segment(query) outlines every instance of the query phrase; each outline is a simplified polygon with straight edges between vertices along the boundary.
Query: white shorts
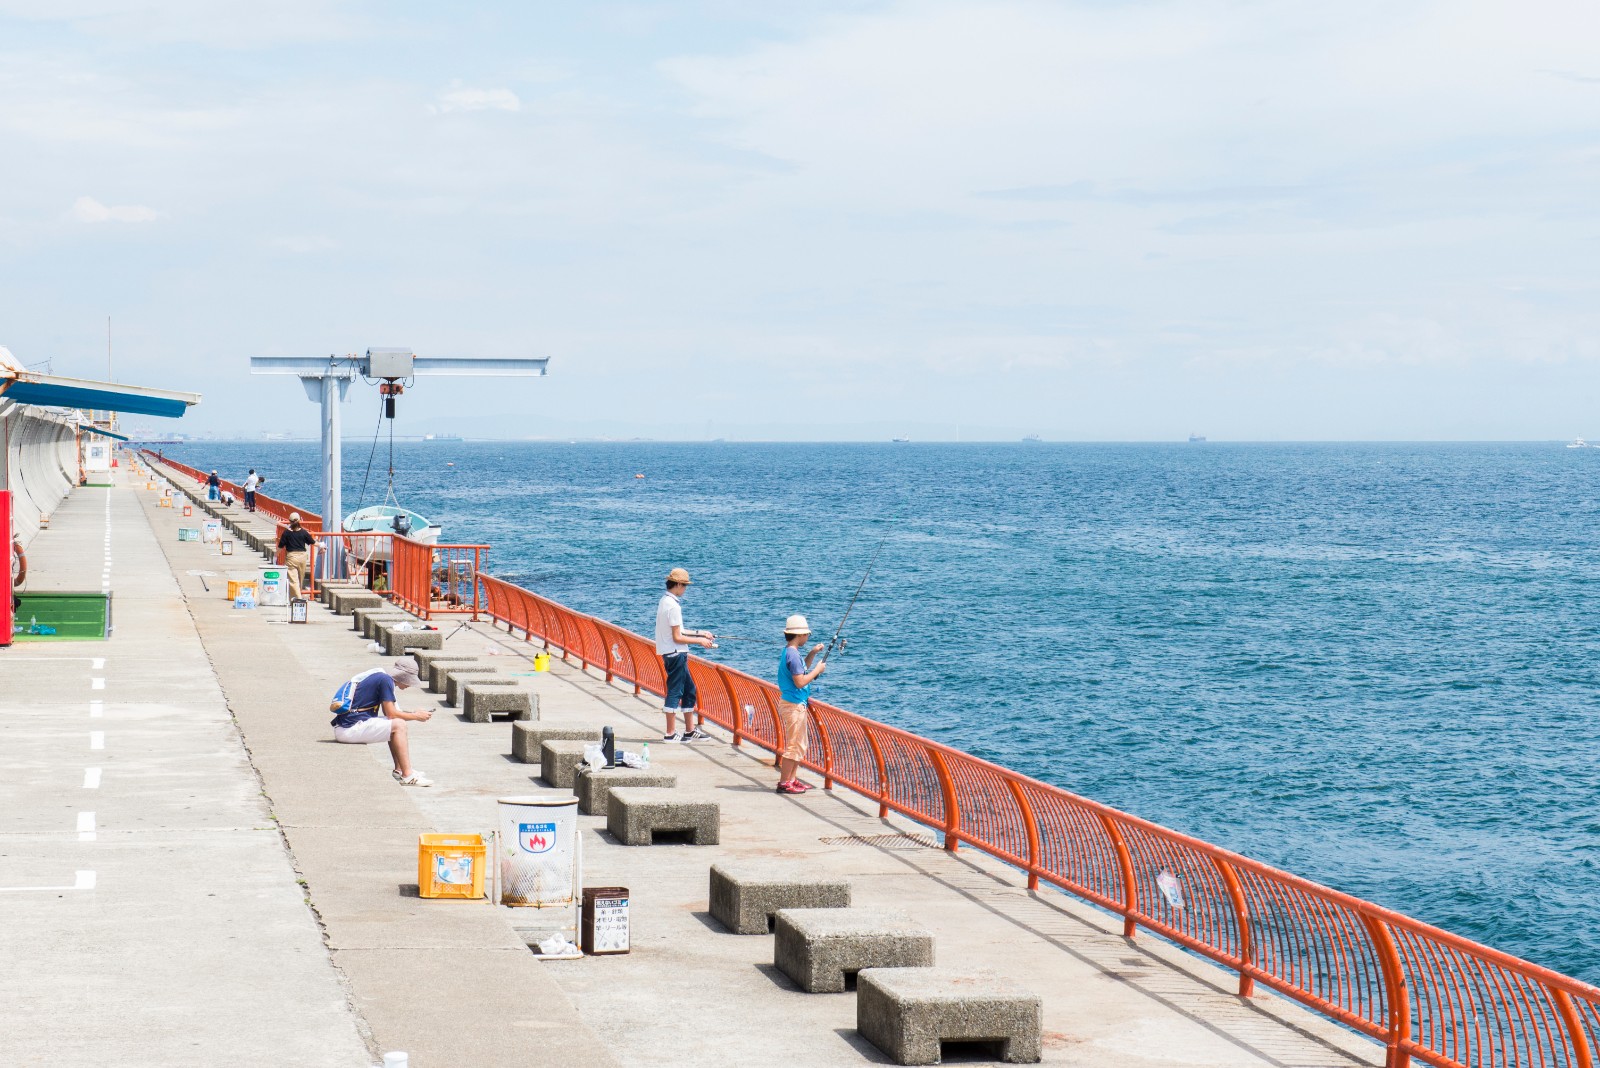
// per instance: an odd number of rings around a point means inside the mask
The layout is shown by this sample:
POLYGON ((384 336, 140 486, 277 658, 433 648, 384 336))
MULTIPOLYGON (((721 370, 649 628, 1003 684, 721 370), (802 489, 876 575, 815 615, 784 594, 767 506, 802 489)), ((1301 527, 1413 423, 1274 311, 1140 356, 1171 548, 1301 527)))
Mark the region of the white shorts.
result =
POLYGON ((335 742, 358 744, 367 744, 379 742, 386 742, 390 739, 394 723, 386 716, 381 715, 370 717, 350 727, 334 727, 335 742))

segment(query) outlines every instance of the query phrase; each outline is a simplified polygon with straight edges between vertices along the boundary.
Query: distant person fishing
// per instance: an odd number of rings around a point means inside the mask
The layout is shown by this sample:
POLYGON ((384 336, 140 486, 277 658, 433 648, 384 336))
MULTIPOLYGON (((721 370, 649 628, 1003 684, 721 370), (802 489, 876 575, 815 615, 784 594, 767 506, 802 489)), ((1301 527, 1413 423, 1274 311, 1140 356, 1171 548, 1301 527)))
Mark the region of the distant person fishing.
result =
POLYGON ((658 603, 655 631, 655 649, 661 657, 666 677, 666 692, 663 708, 667 722, 663 742, 695 742, 712 737, 700 729, 703 722, 698 706, 698 694, 687 663, 690 645, 715 648, 715 634, 684 629, 681 599, 691 583, 689 573, 684 568, 673 568, 666 577, 666 591, 658 603), (684 721, 682 734, 677 731, 677 715, 681 710, 684 721))

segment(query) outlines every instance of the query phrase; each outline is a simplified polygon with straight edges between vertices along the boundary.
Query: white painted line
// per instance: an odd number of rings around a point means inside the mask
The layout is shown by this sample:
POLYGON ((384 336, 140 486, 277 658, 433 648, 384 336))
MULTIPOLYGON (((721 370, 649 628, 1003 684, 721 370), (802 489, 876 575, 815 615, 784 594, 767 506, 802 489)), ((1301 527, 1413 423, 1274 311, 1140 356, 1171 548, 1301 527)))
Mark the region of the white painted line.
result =
POLYGON ((91 680, 91 689, 96 690, 105 690, 105 679, 102 677, 93 677, 91 680))
POLYGON ((104 658, 91 658, 91 666, 92 670, 103 670, 105 662, 104 658))
POLYGON ((101 786, 102 769, 98 766, 85 769, 84 775, 83 788, 88 789, 97 789, 101 786))
POLYGON ((75 883, 70 886, 8 887, 0 887, 0 892, 11 892, 44 891, 48 892, 72 890, 93 890, 96 885, 96 873, 91 870, 77 870, 75 874, 75 883))
POLYGON ((92 718, 101 718, 103 714, 104 705, 102 700, 91 700, 89 703, 89 716, 92 718))
POLYGON ((92 731, 90 734, 90 750, 103 750, 105 747, 105 732, 101 731, 92 731))
POLYGON ((80 841, 91 841, 96 839, 95 822, 95 812, 79 812, 77 819, 78 836, 80 841))

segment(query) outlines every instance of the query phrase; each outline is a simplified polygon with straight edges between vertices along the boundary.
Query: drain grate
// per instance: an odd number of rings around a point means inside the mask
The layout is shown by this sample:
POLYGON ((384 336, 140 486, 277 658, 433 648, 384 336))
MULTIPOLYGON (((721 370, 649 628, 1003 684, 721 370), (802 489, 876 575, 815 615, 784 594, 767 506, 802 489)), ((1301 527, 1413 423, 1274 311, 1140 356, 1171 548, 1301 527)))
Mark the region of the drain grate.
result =
POLYGON ((938 843, 930 837, 899 833, 876 835, 850 835, 820 838, 822 844, 857 844, 892 850, 927 849, 938 848, 938 843))

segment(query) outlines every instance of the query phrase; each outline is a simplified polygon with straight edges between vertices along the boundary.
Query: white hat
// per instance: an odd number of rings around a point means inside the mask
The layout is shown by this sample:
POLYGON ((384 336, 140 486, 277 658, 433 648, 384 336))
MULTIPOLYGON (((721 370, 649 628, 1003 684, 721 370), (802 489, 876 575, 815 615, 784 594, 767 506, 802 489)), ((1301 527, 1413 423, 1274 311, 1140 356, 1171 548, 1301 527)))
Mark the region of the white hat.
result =
POLYGON ((289 517, 290 521, 294 522, 298 522, 302 519, 298 512, 291 512, 289 517))
POLYGON ((811 631, 805 616, 797 614, 787 617, 784 631, 786 635, 803 634, 809 635, 811 631))

